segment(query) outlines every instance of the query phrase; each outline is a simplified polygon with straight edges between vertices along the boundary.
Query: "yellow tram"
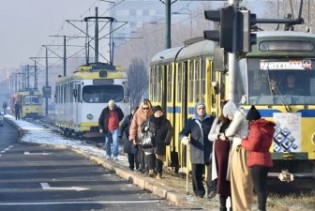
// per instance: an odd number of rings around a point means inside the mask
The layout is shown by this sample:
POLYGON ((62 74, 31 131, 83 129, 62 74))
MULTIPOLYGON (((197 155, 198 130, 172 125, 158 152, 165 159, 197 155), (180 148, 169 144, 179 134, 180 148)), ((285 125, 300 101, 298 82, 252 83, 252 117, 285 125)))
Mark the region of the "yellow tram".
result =
POLYGON ((214 71, 214 52, 217 47, 215 42, 204 40, 189 45, 165 50, 158 53, 152 58, 150 67, 149 90, 149 97, 153 105, 161 104, 174 128, 174 138, 167 150, 167 165, 174 163, 174 154, 178 157, 180 166, 184 169, 189 162, 186 158, 185 146, 181 145, 178 136, 186 119, 193 115, 195 103, 199 101, 205 102, 208 114, 219 115, 221 100, 228 100, 233 92, 238 104, 246 110, 254 103, 264 118, 275 121, 277 125, 273 146, 271 148, 274 164, 273 172, 280 176, 282 180, 291 181, 295 176, 315 178, 315 35, 310 33, 287 31, 275 31, 273 32, 257 32, 257 43, 253 47, 251 52, 238 57, 235 73, 235 87, 230 87, 231 82, 229 71, 214 71), (297 87, 290 93, 281 88, 274 92, 274 80, 278 80, 278 86, 284 86, 288 74, 296 77, 297 87), (296 94, 293 91, 300 91, 296 94))

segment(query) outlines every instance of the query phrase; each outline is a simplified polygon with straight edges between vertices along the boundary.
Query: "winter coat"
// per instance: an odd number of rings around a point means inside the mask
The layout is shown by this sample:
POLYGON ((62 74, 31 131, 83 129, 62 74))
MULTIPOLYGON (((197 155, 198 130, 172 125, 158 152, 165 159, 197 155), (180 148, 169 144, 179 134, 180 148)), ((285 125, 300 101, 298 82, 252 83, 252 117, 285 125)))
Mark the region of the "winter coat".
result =
MULTIPOLYGON (((208 140, 213 144, 212 149, 215 149, 215 143, 218 138, 218 134, 220 133, 220 129, 222 125, 222 122, 218 123, 219 119, 217 116, 216 118, 215 118, 210 131, 208 135, 208 140)), ((213 180, 217 179, 218 175, 216 161, 216 157, 214 153, 212 153, 212 180, 213 180)))
MULTIPOLYGON (((108 128, 109 112, 109 108, 107 107, 103 109, 99 118, 99 129, 102 129, 104 133, 107 133, 108 132, 108 128)), ((116 106, 114 109, 115 112, 117 113, 119 122, 124 118, 124 115, 121 109, 122 108, 120 108, 116 106)))
POLYGON ((253 186, 251 174, 246 162, 247 158, 247 151, 241 147, 240 147, 242 139, 243 138, 247 137, 248 129, 248 122, 246 119, 246 115, 242 109, 235 111, 233 119, 229 126, 225 131, 225 135, 233 142, 231 149, 230 147, 228 170, 228 175, 230 182, 231 186, 232 206, 234 211, 247 211, 251 210, 252 199, 253 195, 253 186))
MULTIPOLYGON (((170 121, 163 116, 162 116, 160 120, 159 121, 157 117, 151 116, 148 120, 144 122, 141 126, 142 132, 148 125, 148 130, 150 130, 154 135, 154 143, 153 152, 159 155, 165 155, 166 153, 166 145, 169 145, 172 135, 172 127, 170 121)), ((144 151, 150 151, 150 149, 148 149, 144 151)))
POLYGON ((187 120, 182 131, 180 133, 180 138, 182 141, 182 138, 187 137, 190 133, 190 160, 192 164, 209 164, 211 159, 212 148, 212 144, 208 139, 208 135, 210 131, 212 124, 215 118, 211 116, 207 116, 201 121, 194 117, 187 120))
POLYGON ((141 136, 141 126, 151 115, 152 117, 153 111, 151 110, 149 110, 148 115, 147 117, 146 115, 141 108, 140 106, 135 113, 132 120, 129 131, 129 140, 135 140, 137 144, 141 144, 140 143, 139 137, 141 136))
POLYGON ((249 151, 249 153, 247 163, 248 166, 251 167, 255 165, 260 165, 270 167, 273 165, 272 160, 271 153, 269 152, 269 148, 271 147, 275 130, 275 123, 268 121, 264 119, 259 119, 255 121, 250 125, 249 134, 248 138, 243 138, 241 144, 243 148, 249 151))
POLYGON ((122 135, 122 139, 124 144, 124 152, 127 153, 132 153, 133 148, 132 144, 133 145, 129 140, 129 130, 133 116, 134 115, 130 114, 123 119, 121 124, 120 129, 122 135))

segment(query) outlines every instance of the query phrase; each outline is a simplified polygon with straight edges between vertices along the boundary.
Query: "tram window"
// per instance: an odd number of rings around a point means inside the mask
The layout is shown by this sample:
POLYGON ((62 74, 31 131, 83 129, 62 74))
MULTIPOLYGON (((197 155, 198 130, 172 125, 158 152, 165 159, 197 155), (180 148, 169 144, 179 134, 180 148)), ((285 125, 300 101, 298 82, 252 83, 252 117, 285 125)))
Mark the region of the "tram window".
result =
POLYGON ((194 70, 195 68, 195 72, 194 76, 195 74, 194 80, 195 82, 194 99, 195 97, 194 101, 197 102, 203 100, 201 99, 200 86, 200 70, 199 63, 197 60, 195 63, 194 70))
POLYGON ((23 104, 39 104, 40 102, 39 96, 25 96, 23 99, 23 104))
POLYGON ((167 88, 167 102, 171 102, 172 100, 172 82, 173 84, 172 75, 172 71, 173 73, 172 67, 170 64, 169 67, 167 74, 167 85, 168 83, 167 88))
POLYGON ((124 97, 124 90, 122 85, 100 85, 98 86, 84 86, 83 89, 83 98, 84 102, 93 103, 106 103, 111 99, 116 100, 114 101, 119 102, 123 101, 124 97))
POLYGON ((182 66, 181 62, 178 66, 178 77, 176 81, 177 84, 178 82, 177 91, 178 89, 177 94, 177 102, 181 102, 182 96, 182 79, 183 81, 182 72, 183 74, 182 70, 182 66))
POLYGON ((201 63, 201 93, 205 94, 206 92, 206 67, 205 63, 206 64, 205 60, 202 60, 201 63))
POLYGON ((189 80, 188 84, 189 82, 189 101, 190 103, 193 102, 194 98, 193 98, 194 82, 194 70, 191 66, 190 64, 189 73, 189 77, 188 82, 189 80))

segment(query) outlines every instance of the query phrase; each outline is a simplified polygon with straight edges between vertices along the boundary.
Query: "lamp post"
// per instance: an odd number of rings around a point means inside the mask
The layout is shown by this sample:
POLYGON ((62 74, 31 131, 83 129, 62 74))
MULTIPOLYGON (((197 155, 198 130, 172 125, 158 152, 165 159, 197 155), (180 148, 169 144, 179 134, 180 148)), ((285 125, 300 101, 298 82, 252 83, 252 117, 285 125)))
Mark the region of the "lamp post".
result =
POLYGON ((174 12, 171 14, 178 15, 189 15, 190 17, 189 16, 190 20, 190 38, 192 38, 192 15, 191 10, 187 9, 189 12, 188 13, 184 12, 174 12))

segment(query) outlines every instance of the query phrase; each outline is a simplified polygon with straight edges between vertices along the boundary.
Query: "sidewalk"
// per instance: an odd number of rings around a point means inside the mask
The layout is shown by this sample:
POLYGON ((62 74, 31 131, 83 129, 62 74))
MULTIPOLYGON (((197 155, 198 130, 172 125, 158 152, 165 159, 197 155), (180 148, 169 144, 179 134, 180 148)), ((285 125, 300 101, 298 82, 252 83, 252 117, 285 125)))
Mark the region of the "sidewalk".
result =
POLYGON ((104 167, 113 171, 118 176, 127 180, 140 187, 141 189, 150 191, 155 195, 168 200, 176 205, 178 209, 185 210, 219 210, 219 205, 218 196, 211 199, 205 198, 198 198, 193 195, 191 179, 189 177, 188 184, 188 194, 186 188, 186 176, 174 176, 171 169, 164 169, 164 173, 163 178, 159 180, 155 178, 149 177, 137 171, 132 171, 129 169, 127 160, 126 156, 122 155, 119 156, 119 161, 106 160, 104 156, 100 157, 93 155, 87 155, 84 151, 72 148, 72 150, 87 158, 91 161, 103 166, 104 167))

